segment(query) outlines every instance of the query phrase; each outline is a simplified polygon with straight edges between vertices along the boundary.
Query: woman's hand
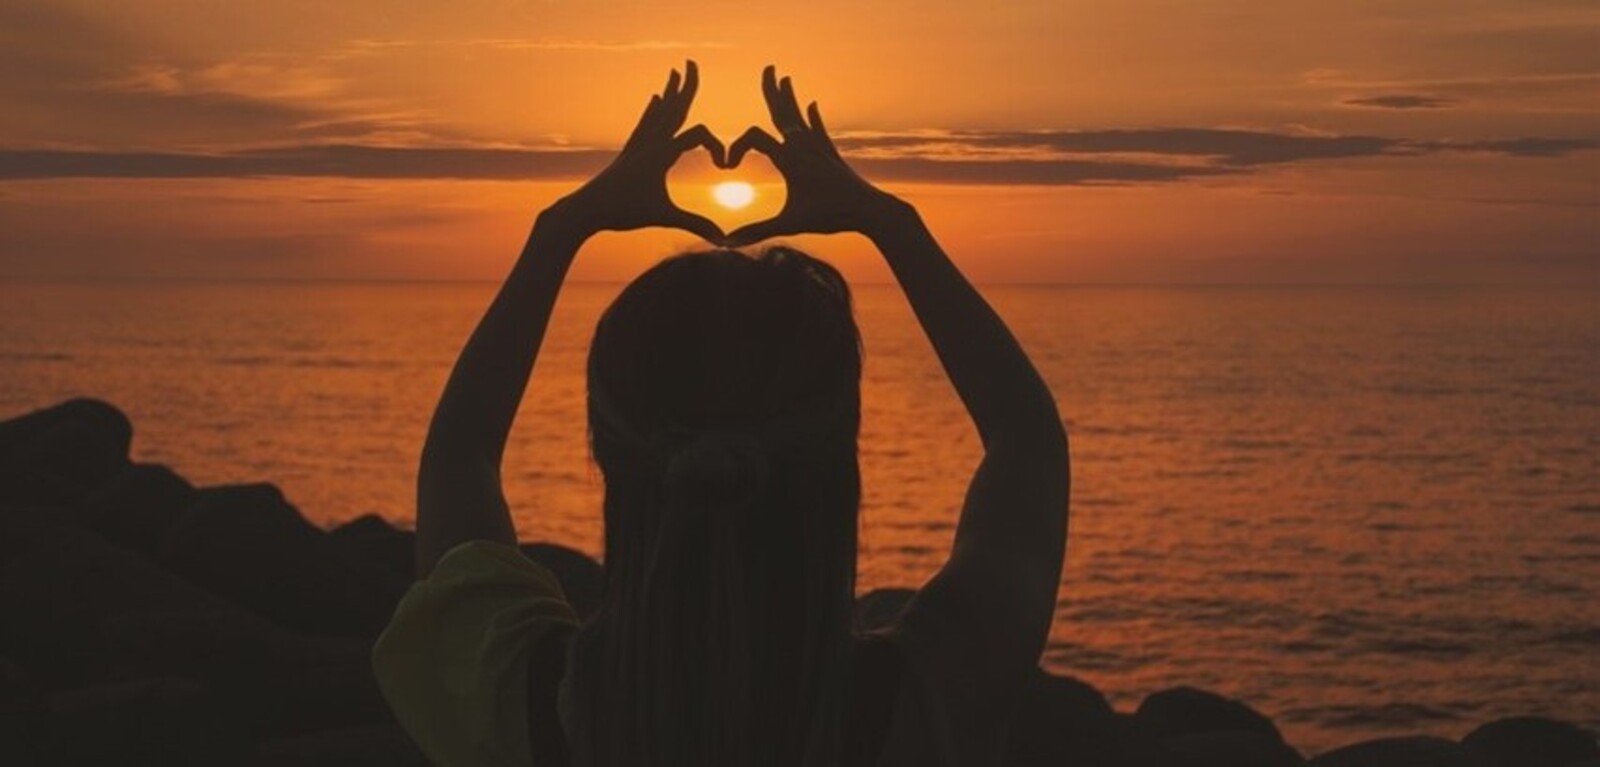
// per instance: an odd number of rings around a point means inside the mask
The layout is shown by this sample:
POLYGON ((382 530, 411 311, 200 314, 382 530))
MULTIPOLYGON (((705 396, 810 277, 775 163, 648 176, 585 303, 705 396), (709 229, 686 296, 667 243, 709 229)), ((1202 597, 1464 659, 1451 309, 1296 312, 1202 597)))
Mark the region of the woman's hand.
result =
POLYGON ((781 142, 759 127, 751 127, 728 147, 728 166, 734 167, 751 148, 768 156, 787 182, 788 192, 784 207, 775 217, 738 228, 722 242, 732 248, 777 236, 805 233, 870 232, 887 218, 888 213, 908 206, 864 180, 847 165, 826 132, 816 101, 811 103, 803 117, 789 77, 778 80, 773 65, 764 68, 762 88, 773 124, 783 138, 781 142))
POLYGON ((707 218, 679 209, 668 197, 666 175, 682 154, 696 147, 706 147, 719 167, 725 164, 725 148, 704 125, 696 125, 680 133, 698 86, 697 64, 687 60, 683 76, 673 69, 663 93, 652 97, 636 128, 612 163, 577 191, 557 203, 551 210, 582 231, 624 231, 656 226, 684 229, 714 243, 724 238, 723 230, 707 218))

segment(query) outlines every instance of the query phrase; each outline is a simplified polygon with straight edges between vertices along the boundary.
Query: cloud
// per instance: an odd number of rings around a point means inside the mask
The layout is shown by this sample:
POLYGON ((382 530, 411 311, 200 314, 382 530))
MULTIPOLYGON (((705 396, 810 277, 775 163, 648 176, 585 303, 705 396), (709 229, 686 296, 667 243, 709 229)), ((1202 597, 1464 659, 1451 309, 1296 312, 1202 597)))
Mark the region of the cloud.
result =
POLYGON ((261 138, 291 136, 290 141, 384 145, 446 144, 457 138, 434 116, 423 110, 403 108, 393 102, 351 95, 349 82, 321 65, 291 63, 280 55, 254 54, 198 65, 181 65, 149 61, 129 66, 80 88, 61 103, 59 108, 112 110, 134 118, 118 120, 127 131, 160 130, 161 140, 146 142, 124 140, 125 144, 181 148, 233 148, 264 143, 261 138))
POLYGON ((1311 85, 1368 89, 1417 89, 1429 91, 1448 90, 1475 91, 1490 91, 1550 87, 1585 86, 1600 82, 1600 71, 1580 71, 1442 78, 1427 78, 1376 80, 1358 78, 1340 70, 1328 69, 1314 69, 1303 74, 1304 81, 1311 85))
POLYGON ((362 95, 359 82, 327 57, 241 51, 222 59, 196 60, 172 48, 141 39, 125 28, 66 4, 0 0, 0 105, 0 137, 11 146, 114 149, 157 148, 172 150, 234 149, 271 143, 447 144, 465 139, 435 115, 409 104, 362 95))
POLYGON ((1412 153, 1405 140, 1368 136, 1312 135, 1208 128, 1164 128, 1081 131, 957 131, 938 133, 884 134, 838 137, 841 149, 856 149, 878 153, 922 155, 941 152, 958 155, 964 150, 1023 153, 1039 158, 1043 154, 1135 155, 1154 156, 1170 161, 1187 158, 1190 163, 1241 167, 1308 160, 1412 153))
POLYGON ((1199 177, 1225 175, 1234 171, 1219 167, 1168 165, 1147 163, 1070 160, 945 160, 917 157, 877 158, 851 158, 851 165, 874 179, 883 181, 958 184, 1032 185, 1049 186, 1167 182, 1199 177))
POLYGON ((345 100, 347 81, 321 67, 286 63, 281 56, 257 54, 199 65, 182 66, 156 61, 137 63, 92 85, 92 90, 159 95, 170 97, 212 94, 227 95, 242 99, 283 104, 320 105, 345 100))
POLYGON ((1441 196, 1429 198, 1447 202, 1458 202, 1482 205, 1529 208, 1533 207, 1583 209, 1600 209, 1600 200, 1588 199, 1567 199, 1547 197, 1464 196, 1441 196))
POLYGON ((349 42, 345 52, 349 54, 364 54, 411 48, 476 48, 511 51, 533 50, 623 52, 730 48, 732 44, 711 41, 657 40, 615 41, 576 39, 538 38, 473 38, 472 39, 444 40, 357 39, 349 42))
MULTIPOLYGON (((1037 185, 1138 184, 1242 174, 1285 164, 1357 158, 1400 157, 1463 152, 1530 158, 1557 157, 1600 148, 1596 140, 1530 137, 1462 142, 1194 128, 1085 131, 955 131, 840 135, 837 142, 856 167, 877 180, 956 184, 1037 185)), ((590 148, 463 146, 386 146, 348 143, 307 145, 213 153, 151 152, 102 152, 22 149, 0 150, 0 180, 87 177, 142 178, 271 177, 430 178, 512 180, 583 178, 601 168, 614 154, 610 150, 590 148)))
POLYGON ((0 179, 83 178, 212 178, 293 176, 300 177, 405 178, 515 180, 578 177, 599 170, 614 153, 600 150, 477 148, 430 148, 345 145, 317 145, 207 154, 160 152, 113 152, 0 150, 0 179))
POLYGON ((1368 108, 1405 110, 1416 109, 1443 109, 1453 107, 1461 102, 1457 99, 1417 94, 1386 94, 1371 96, 1346 98, 1340 102, 1345 105, 1368 108))
POLYGON ((1402 157, 1449 152, 1478 152, 1523 157, 1552 157, 1600 148, 1600 143, 1592 139, 1545 138, 1531 137, 1477 141, 1424 141, 1393 137, 1274 132, 1207 128, 1161 128, 1084 131, 966 131, 857 134, 840 135, 836 140, 842 151, 877 160, 925 160, 945 157, 947 167, 972 156, 994 162, 1006 159, 1048 164, 1086 158, 1139 160, 1120 163, 1125 169, 1140 168, 1129 180, 1139 180, 1138 175, 1164 179, 1238 171, 1263 166, 1314 161, 1376 157, 1402 157), (1169 169, 1167 176, 1149 169, 1154 167, 1169 169))
POLYGON ((1600 146, 1600 142, 1593 140, 1577 139, 1523 138, 1445 143, 1437 144, 1441 148, 1449 150, 1498 154, 1521 157, 1560 157, 1577 152, 1592 150, 1600 146))
MULTIPOLYGON (((63 178, 166 178, 339 177, 356 178, 522 180, 583 178, 601 169, 613 156, 613 151, 594 149, 472 148, 468 147, 431 148, 343 145, 318 145, 208 154, 163 152, 101 152, 58 150, 0 150, 0 180, 63 178)), ((972 184, 1055 185, 1150 183, 1233 173, 1229 167, 1059 159, 946 160, 931 157, 901 156, 852 158, 852 164, 875 179, 885 181, 972 184)))
POLYGON ((1600 73, 1591 66, 1562 72, 1443 78, 1387 79, 1361 78, 1338 70, 1320 69, 1305 72, 1303 82, 1314 88, 1375 95, 1344 98, 1342 104, 1375 108, 1447 108, 1469 100, 1478 109, 1528 109, 1585 113, 1600 112, 1594 100, 1595 89, 1600 86, 1600 73), (1448 102, 1443 104, 1412 104, 1407 97, 1414 96, 1448 102))

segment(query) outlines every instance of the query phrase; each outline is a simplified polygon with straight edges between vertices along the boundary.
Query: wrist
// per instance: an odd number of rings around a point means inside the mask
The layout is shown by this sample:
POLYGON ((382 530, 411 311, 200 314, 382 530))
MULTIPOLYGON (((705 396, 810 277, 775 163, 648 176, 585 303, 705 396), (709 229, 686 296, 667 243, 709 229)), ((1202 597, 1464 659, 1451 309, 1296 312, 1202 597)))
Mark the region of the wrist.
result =
POLYGON ((600 230, 594 222, 596 218, 588 213, 580 200, 570 196, 556 201, 536 216, 530 242, 537 240, 554 245, 568 245, 574 250, 600 230))
POLYGON ((885 193, 881 193, 865 207, 865 224, 859 229, 861 233, 880 246, 885 242, 918 230, 923 227, 920 216, 914 207, 895 196, 885 193))

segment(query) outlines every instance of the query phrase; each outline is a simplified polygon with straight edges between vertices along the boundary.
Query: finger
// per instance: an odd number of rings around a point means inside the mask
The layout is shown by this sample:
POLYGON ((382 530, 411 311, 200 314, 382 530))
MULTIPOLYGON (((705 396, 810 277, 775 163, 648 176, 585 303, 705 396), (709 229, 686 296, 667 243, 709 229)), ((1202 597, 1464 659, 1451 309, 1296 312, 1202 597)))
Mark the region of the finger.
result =
POLYGON ((662 100, 670 102, 675 95, 678 89, 681 77, 677 69, 672 69, 667 84, 661 95, 662 100))
POLYGON ((686 60, 684 81, 679 94, 685 110, 692 101, 697 91, 699 82, 697 62, 691 60, 686 60))
POLYGON ((681 127, 687 116, 698 88, 698 70, 696 62, 687 59, 682 86, 672 101, 671 108, 672 130, 681 127))
POLYGON ((808 105, 807 113, 813 134, 819 137, 826 149, 836 158, 842 159, 823 122, 817 102, 813 101, 808 105))
POLYGON ((676 136, 673 140, 673 147, 676 155, 680 155, 696 147, 704 147, 712 156, 714 165, 719 168, 729 167, 726 162, 727 152, 724 146, 704 124, 697 124, 676 136))
POLYGON ((778 105, 783 122, 778 124, 782 133, 805 130, 806 124, 800 112, 790 77, 784 77, 780 82, 778 100, 778 105))
POLYGON ((809 126, 812 130, 826 135, 826 129, 821 117, 818 102, 812 101, 808 106, 806 110, 809 126))
POLYGON ((741 227, 726 235, 722 240, 723 247, 734 248, 741 247, 775 237, 798 233, 797 229, 781 215, 772 219, 757 222, 741 227))
POLYGON ((775 71, 775 66, 769 64, 763 69, 762 80, 762 90, 765 102, 768 108, 770 118, 775 128, 781 131, 783 126, 780 118, 779 99, 779 91, 775 71))
POLYGON ((720 227, 705 217, 678 209, 666 216, 662 223, 667 226, 684 230, 699 236, 708 242, 721 244, 727 237, 720 227))
POLYGON ((733 168, 738 166, 744 156, 749 150, 753 149, 762 153, 773 159, 775 165, 778 156, 782 150, 782 145, 779 141, 764 130, 755 126, 749 128, 728 147, 725 168, 733 168))

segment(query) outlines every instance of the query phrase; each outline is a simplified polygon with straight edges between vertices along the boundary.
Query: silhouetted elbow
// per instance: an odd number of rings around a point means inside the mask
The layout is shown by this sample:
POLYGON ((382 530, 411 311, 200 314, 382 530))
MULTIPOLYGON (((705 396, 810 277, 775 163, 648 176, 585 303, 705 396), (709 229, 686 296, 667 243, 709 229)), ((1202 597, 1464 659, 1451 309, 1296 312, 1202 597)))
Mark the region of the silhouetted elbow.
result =
POLYGON ((1046 460, 1064 464, 1068 453, 1068 439, 1065 427, 1052 397, 1045 391, 1035 403, 1021 403, 1014 415, 981 435, 987 452, 1019 450, 1046 460))

